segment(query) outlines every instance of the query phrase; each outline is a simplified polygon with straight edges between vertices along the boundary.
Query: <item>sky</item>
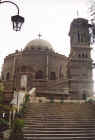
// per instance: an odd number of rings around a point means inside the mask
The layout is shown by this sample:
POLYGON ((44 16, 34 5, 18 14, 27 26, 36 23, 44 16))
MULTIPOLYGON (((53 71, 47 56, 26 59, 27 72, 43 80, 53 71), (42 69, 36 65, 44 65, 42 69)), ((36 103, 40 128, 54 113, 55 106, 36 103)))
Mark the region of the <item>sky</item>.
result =
MULTIPOLYGON (((0 5, 0 70, 1 72, 3 62, 5 57, 6 56, 11 53, 15 52, 15 50, 19 50, 24 49, 24 48, 27 44, 29 42, 34 39, 38 38, 38 36, 39 32, 42 36, 41 39, 44 39, 48 41, 52 44, 54 50, 57 52, 65 55, 68 56, 70 51, 70 45, 68 33, 69 32, 70 24, 74 18, 80 17, 89 19, 88 8, 88 0, 12 0, 12 2, 14 2, 19 6, 20 10, 20 15, 24 17, 25 19, 25 23, 24 23, 20 32, 16 32, 12 30, 11 16, 17 14, 17 10, 15 6, 9 3, 5 3, 0 5)), ((93 53, 92 57, 94 58, 94 53, 93 53)), ((94 52, 94 48, 93 51, 94 52)))

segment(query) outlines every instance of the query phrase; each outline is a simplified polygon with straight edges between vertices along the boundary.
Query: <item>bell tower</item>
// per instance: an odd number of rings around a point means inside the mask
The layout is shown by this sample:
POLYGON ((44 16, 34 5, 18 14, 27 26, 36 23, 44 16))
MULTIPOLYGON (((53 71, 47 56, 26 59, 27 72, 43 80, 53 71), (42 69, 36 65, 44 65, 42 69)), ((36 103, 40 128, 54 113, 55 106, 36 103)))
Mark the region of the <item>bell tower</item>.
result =
POLYGON ((92 62, 91 55, 90 38, 89 30, 90 24, 89 25, 88 20, 82 18, 78 18, 73 20, 70 26, 70 30, 69 34, 70 38, 70 45, 71 45, 69 58, 68 65, 68 74, 69 82, 70 94, 72 99, 83 99, 85 98, 93 95, 93 88, 92 71, 92 62))

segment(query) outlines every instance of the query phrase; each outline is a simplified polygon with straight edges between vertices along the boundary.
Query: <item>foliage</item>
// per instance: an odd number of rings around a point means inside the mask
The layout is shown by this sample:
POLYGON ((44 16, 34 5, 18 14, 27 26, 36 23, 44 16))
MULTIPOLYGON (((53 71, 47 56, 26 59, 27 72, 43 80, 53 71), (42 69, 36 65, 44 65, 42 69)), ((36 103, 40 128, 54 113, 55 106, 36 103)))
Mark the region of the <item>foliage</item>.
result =
POLYGON ((2 125, 8 126, 8 121, 4 119, 0 119, 0 127, 1 125, 4 126, 2 125))
POLYGON ((16 117, 19 118, 23 118, 24 114, 21 110, 20 112, 16 112, 16 117))
POLYGON ((9 111, 10 109, 11 108, 7 105, 0 104, 0 108, 4 110, 9 111))
POLYGON ((16 134, 13 130, 10 135, 9 140, 24 140, 24 135, 23 135, 22 131, 17 131, 16 134))
POLYGON ((0 119, 0 132, 4 131, 4 130, 8 129, 9 125, 7 120, 3 119, 0 119))
POLYGON ((29 100, 30 95, 28 94, 26 94, 25 97, 25 102, 26 104, 29 100))
POLYGON ((24 120, 19 118, 17 118, 14 122, 14 129, 22 129, 24 126, 24 120))
POLYGON ((94 100, 90 99, 86 102, 91 103, 93 103, 93 101, 94 100))
POLYGON ((0 83, 0 92, 1 94, 4 90, 4 88, 3 83, 0 83))
POLYGON ((22 130, 22 129, 24 126, 24 120, 22 119, 16 118, 14 122, 13 128, 9 138, 9 140, 24 140, 24 136, 22 130))
POLYGON ((51 96, 50 99, 50 103, 54 103, 54 97, 51 96))
POLYGON ((87 98, 86 94, 83 94, 83 100, 87 101, 86 100, 87 98))
POLYGON ((16 133, 13 129, 10 135, 9 140, 24 140, 24 136, 22 131, 20 130, 21 131, 16 131, 16 133))
POLYGON ((0 103, 3 103, 3 96, 0 92, 0 103))
POLYGON ((64 97, 62 95, 60 103, 62 103, 60 104, 64 103, 64 97))

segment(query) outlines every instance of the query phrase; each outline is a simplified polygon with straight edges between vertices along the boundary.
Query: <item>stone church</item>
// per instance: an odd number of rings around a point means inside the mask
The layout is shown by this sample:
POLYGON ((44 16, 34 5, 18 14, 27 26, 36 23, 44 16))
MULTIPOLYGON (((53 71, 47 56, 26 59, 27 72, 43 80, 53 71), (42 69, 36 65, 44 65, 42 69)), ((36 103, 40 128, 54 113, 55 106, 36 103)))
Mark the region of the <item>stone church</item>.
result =
POLYGON ((60 99, 58 98, 71 99, 83 99, 89 96, 93 96, 93 87, 92 70, 92 66, 93 60, 92 62, 91 56, 90 37, 89 30, 90 24, 89 26, 88 20, 82 18, 78 18, 73 20, 70 26, 69 37, 70 35, 70 53, 68 57, 64 55, 55 52, 52 45, 47 41, 39 38, 40 39, 35 39, 31 41, 27 44, 23 50, 19 51, 17 50, 16 52, 5 57, 2 72, 2 78, 5 88, 4 94, 6 98, 6 100, 11 100, 13 94, 14 87, 17 91, 23 88, 28 91, 33 88, 35 87, 36 89, 36 96, 41 97, 51 98, 55 98, 60 99))

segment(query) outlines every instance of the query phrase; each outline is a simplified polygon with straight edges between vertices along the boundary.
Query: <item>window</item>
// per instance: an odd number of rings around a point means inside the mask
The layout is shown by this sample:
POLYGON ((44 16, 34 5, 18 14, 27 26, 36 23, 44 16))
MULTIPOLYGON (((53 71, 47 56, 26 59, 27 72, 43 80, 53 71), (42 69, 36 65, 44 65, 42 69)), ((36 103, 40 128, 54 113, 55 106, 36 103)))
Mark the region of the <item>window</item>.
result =
POLYGON ((38 71, 37 73, 36 71, 36 75, 35 78, 38 79, 43 79, 43 72, 42 71, 38 71))
POLYGON ((4 80, 4 75, 2 75, 2 80, 4 80))
POLYGON ((83 52, 82 56, 84 59, 85 56, 83 52))
POLYGON ((80 43, 80 33, 78 31, 78 40, 80 43))
POLYGON ((9 71, 6 75, 6 80, 9 80, 10 78, 10 76, 9 71))
POLYGON ((79 56, 78 54, 79 58, 81 57, 80 53, 79 56))
POLYGON ((62 64, 59 69, 59 79, 63 79, 64 76, 62 70, 63 69, 62 66, 62 64))
POLYGON ((56 76, 55 72, 51 72, 50 75, 50 80, 56 80, 56 76))
POLYGON ((87 97, 85 93, 84 92, 82 96, 84 101, 85 100, 86 100, 87 97))

